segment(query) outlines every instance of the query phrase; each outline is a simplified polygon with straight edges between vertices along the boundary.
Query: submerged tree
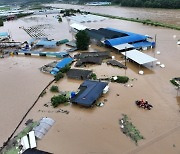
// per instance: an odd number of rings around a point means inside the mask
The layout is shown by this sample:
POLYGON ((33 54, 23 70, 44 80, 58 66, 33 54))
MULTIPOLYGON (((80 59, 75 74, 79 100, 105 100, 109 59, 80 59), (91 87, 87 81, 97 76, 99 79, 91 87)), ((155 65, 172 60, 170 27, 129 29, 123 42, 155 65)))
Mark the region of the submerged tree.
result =
POLYGON ((79 50, 87 50, 89 46, 90 42, 90 38, 87 33, 86 31, 82 30, 83 31, 79 31, 76 35, 76 45, 79 50))

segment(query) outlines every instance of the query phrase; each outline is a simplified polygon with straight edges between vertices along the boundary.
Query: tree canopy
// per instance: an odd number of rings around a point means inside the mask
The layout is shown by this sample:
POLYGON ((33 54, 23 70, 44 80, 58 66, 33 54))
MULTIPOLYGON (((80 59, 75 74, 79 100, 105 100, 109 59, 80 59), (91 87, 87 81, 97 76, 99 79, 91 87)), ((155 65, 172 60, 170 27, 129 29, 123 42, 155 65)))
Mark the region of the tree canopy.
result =
POLYGON ((180 8, 180 0, 112 0, 113 3, 118 4, 122 6, 136 7, 140 7, 155 8, 167 8, 171 9, 169 8, 173 9, 173 8, 175 9, 180 8))
POLYGON ((79 31, 76 35, 76 44, 78 49, 81 50, 87 50, 89 46, 90 41, 90 37, 88 35, 86 31, 82 30, 83 31, 79 31))

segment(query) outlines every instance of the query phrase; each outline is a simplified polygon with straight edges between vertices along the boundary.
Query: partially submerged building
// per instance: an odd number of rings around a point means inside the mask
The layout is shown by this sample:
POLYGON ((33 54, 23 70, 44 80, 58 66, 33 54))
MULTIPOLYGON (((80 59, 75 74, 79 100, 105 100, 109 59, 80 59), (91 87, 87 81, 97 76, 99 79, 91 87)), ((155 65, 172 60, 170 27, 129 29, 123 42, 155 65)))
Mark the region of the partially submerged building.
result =
POLYGON ((51 48, 53 48, 57 47, 57 41, 55 41, 44 39, 42 39, 38 41, 35 45, 37 47, 51 48))
POLYGON ((67 65, 71 64, 73 60, 73 58, 68 57, 61 60, 62 61, 57 62, 56 66, 52 69, 50 73, 53 75, 55 75, 63 68, 67 65))
POLYGON ((79 67, 86 64, 96 64, 101 65, 102 64, 102 60, 104 60, 100 57, 84 57, 86 58, 82 58, 77 61, 75 65, 75 67, 79 67))
POLYGON ((89 63, 92 64, 96 64, 101 65, 101 64, 104 58, 105 59, 111 58, 110 53, 111 52, 106 51, 104 52, 84 52, 80 54, 77 54, 73 57, 76 59, 78 59, 77 63, 75 65, 76 67, 80 67, 81 65, 89 63))
POLYGON ((76 97, 71 98, 71 102, 77 104, 87 107, 91 107, 102 94, 103 94, 103 90, 107 88, 105 87, 109 85, 108 84, 107 82, 103 82, 91 80, 87 80, 85 81, 81 84, 79 88, 79 92, 74 96, 76 97))
POLYGON ((127 48, 140 49, 144 49, 151 48, 155 46, 155 42, 152 42, 148 40, 152 37, 150 37, 146 35, 143 35, 130 32, 120 30, 112 28, 101 28, 97 30, 93 29, 87 29, 86 31, 89 35, 92 41, 92 42, 96 42, 98 44, 102 43, 107 46, 110 47, 111 47, 119 51, 127 50, 127 48))
POLYGON ((110 52, 109 51, 97 52, 99 51, 95 52, 85 52, 78 54, 77 54, 73 57, 76 59, 80 59, 88 57, 94 57, 92 58, 96 57, 99 57, 103 59, 106 59, 111 58, 110 52))
POLYGON ((128 69, 127 68, 127 66, 123 65, 123 64, 116 60, 108 60, 106 63, 109 65, 116 66, 120 68, 128 69))
POLYGON ((92 71, 90 70, 74 69, 70 69, 67 73, 67 77, 70 78, 74 79, 85 80, 89 78, 92 73, 92 71))

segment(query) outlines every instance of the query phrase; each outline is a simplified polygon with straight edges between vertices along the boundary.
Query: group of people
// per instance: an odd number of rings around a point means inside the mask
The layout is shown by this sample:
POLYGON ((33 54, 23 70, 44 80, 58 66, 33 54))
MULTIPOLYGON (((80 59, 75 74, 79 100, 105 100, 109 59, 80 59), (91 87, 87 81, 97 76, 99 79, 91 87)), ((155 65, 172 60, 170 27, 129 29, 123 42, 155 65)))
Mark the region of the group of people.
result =
POLYGON ((147 100, 145 102, 142 98, 141 100, 137 100, 136 103, 136 105, 142 108, 150 110, 153 106, 150 104, 149 104, 147 100))

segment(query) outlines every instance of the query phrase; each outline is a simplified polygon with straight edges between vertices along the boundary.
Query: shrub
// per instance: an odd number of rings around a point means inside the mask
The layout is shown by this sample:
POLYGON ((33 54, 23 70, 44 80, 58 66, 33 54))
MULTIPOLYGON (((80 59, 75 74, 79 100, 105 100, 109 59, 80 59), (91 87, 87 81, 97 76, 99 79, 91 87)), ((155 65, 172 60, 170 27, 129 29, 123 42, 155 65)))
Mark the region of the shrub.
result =
POLYGON ((58 81, 65 76, 63 74, 62 72, 58 72, 55 76, 55 81, 58 81))
POLYGON ((68 101, 68 97, 67 99, 64 95, 59 95, 57 96, 53 96, 51 99, 52 106, 55 108, 55 107, 59 106, 59 105, 67 102, 68 101))
POLYGON ((54 84, 50 89, 51 92, 59 92, 58 86, 54 86, 54 84))
POLYGON ((97 75, 94 73, 92 73, 89 78, 95 80, 97 79, 97 75))

